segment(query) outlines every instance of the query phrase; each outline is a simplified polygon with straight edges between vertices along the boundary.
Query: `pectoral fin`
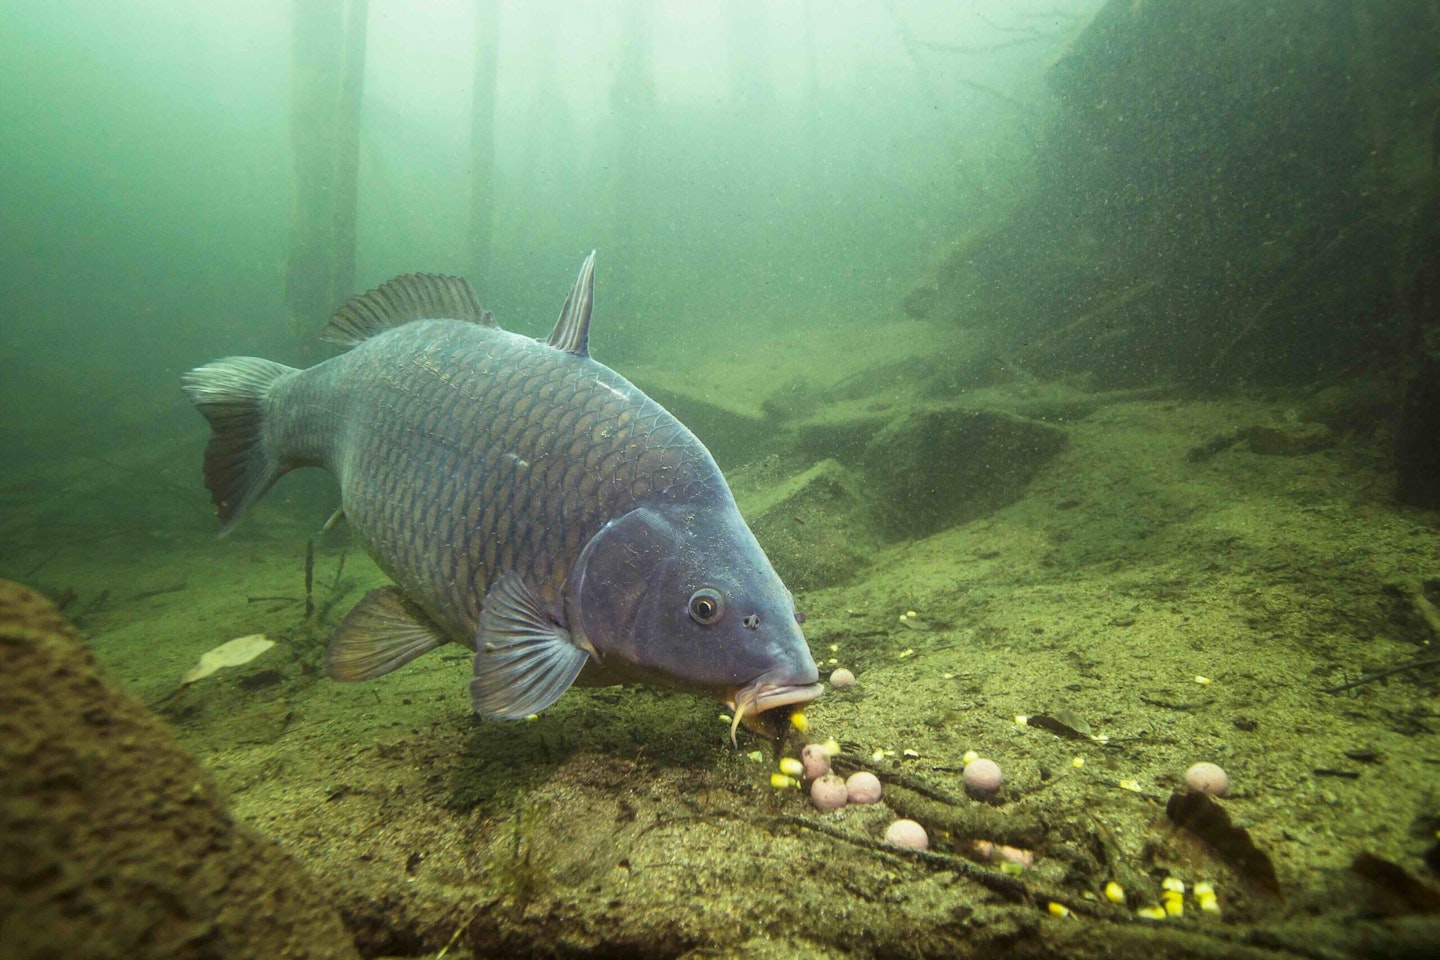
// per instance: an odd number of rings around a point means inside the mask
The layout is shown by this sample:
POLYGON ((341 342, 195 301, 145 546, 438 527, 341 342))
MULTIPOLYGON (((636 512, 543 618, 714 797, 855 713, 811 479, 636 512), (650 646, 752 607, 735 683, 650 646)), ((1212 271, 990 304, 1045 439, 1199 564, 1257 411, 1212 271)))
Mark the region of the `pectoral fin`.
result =
POLYGON ((481 615, 470 692, 475 712, 494 719, 520 719, 552 705, 571 685, 594 652, 588 645, 579 645, 567 629, 548 618, 519 576, 512 571, 501 576, 488 590, 481 615))
POLYGON ((326 672, 333 679, 344 682, 356 682, 379 677, 446 643, 449 639, 418 604, 407 598, 397 587, 389 586, 371 591, 345 618, 327 646, 325 661, 326 672))

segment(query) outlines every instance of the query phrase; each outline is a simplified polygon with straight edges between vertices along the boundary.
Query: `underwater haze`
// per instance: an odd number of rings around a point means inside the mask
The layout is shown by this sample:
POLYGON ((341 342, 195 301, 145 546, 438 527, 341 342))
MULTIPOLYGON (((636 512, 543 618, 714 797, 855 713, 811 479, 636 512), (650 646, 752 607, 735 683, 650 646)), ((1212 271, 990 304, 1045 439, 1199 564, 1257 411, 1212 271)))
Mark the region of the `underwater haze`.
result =
MULTIPOLYGON (((359 128, 353 286, 345 296, 412 270, 457 273, 475 281, 487 306, 518 330, 541 333, 558 309, 554 292, 589 248, 602 251, 601 294, 614 347, 638 354, 657 340, 759 336, 781 324, 820 325, 835 299, 893 307, 925 256, 946 238, 948 213, 975 201, 981 169, 997 171, 984 192, 1002 189, 1022 130, 1001 101, 939 89, 942 106, 921 95, 904 44, 882 5, 525 3, 497 7, 489 260, 468 263, 466 238, 472 195, 476 20, 483 3, 372 3, 369 7, 359 128), (642 76, 621 69, 639 57, 642 76)), ((0 28, 6 95, 3 120, 7 356, 25 359, 6 387, 6 408, 83 430, 95 409, 41 401, 48 371, 78 369, 105 409, 140 430, 183 369, 215 348, 258 353, 312 334, 327 317, 286 315, 287 242, 296 190, 292 106, 309 65, 289 3, 10 3, 0 28)), ((1001 39, 978 9, 959 16, 939 2, 905 11, 917 29, 939 22, 957 38, 1001 39)), ((1006 89, 1034 87, 1054 42, 1025 45, 996 58, 1006 89)))
POLYGON ((0 10, 0 957, 774 957, 1429 956, 1440 930, 1440 13, 1431 0, 424 0, 17 0, 0 10))

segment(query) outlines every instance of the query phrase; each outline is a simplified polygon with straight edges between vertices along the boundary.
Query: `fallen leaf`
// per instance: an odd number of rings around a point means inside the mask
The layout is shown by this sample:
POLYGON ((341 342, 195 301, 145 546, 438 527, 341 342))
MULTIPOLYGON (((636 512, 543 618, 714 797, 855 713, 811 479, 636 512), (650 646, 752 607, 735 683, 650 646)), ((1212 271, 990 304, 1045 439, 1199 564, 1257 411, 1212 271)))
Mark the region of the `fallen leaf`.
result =
POLYGON ((236 666, 250 662, 276 644, 261 633, 234 639, 203 654, 197 665, 182 676, 180 683, 182 687, 224 668, 236 666))

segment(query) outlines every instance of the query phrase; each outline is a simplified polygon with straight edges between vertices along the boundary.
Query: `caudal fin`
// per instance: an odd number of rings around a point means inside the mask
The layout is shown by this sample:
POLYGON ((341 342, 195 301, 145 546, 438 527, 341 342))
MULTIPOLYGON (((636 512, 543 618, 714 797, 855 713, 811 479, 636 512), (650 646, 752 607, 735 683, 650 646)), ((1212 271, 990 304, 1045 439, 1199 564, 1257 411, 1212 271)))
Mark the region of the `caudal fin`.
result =
POLYGON ((264 422, 265 398, 275 382, 296 371, 290 367, 261 358, 233 357, 215 361, 186 373, 181 382, 188 397, 209 422, 212 432, 204 458, 205 479, 222 524, 221 536, 229 533, 250 505, 261 497, 288 468, 266 449, 264 422))

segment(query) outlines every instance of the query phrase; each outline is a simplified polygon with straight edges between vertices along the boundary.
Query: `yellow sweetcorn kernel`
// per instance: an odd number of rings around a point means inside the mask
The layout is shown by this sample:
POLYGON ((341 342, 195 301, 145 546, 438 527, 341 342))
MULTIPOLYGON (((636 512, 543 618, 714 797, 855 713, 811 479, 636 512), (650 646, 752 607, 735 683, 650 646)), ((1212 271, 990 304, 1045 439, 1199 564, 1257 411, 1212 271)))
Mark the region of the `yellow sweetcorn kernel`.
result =
POLYGON ((1059 917, 1067 917, 1071 916, 1071 912, 1069 908, 1062 904, 1050 900, 1047 905, 1047 910, 1052 916, 1059 917))
POLYGON ((1168 893, 1173 893, 1184 894, 1186 887, 1184 882, 1174 876, 1165 878, 1162 882, 1162 889, 1168 893))
POLYGON ((1162 907, 1156 906, 1147 906, 1137 909, 1136 914, 1140 918, 1152 920, 1163 920, 1167 918, 1166 910, 1162 907))
POLYGON ((797 731, 803 734, 808 731, 808 721, 804 713, 800 711, 793 711, 790 716, 790 723, 797 731))
POLYGON ((782 773, 771 773, 770 782, 771 786, 777 790, 781 789, 798 788, 800 784, 795 778, 782 773))
POLYGON ((1123 888, 1117 881, 1110 881, 1105 886, 1103 890, 1106 899, 1115 904, 1125 904, 1126 896, 1123 888))
POLYGON ((797 759, 790 757, 784 757, 779 762, 779 771, 784 774, 797 778, 803 776, 804 772, 804 767, 802 762, 797 759))
POLYGON ((1167 915, 1173 917, 1179 917, 1183 915, 1183 894, 1167 891, 1162 897, 1163 906, 1167 915))

